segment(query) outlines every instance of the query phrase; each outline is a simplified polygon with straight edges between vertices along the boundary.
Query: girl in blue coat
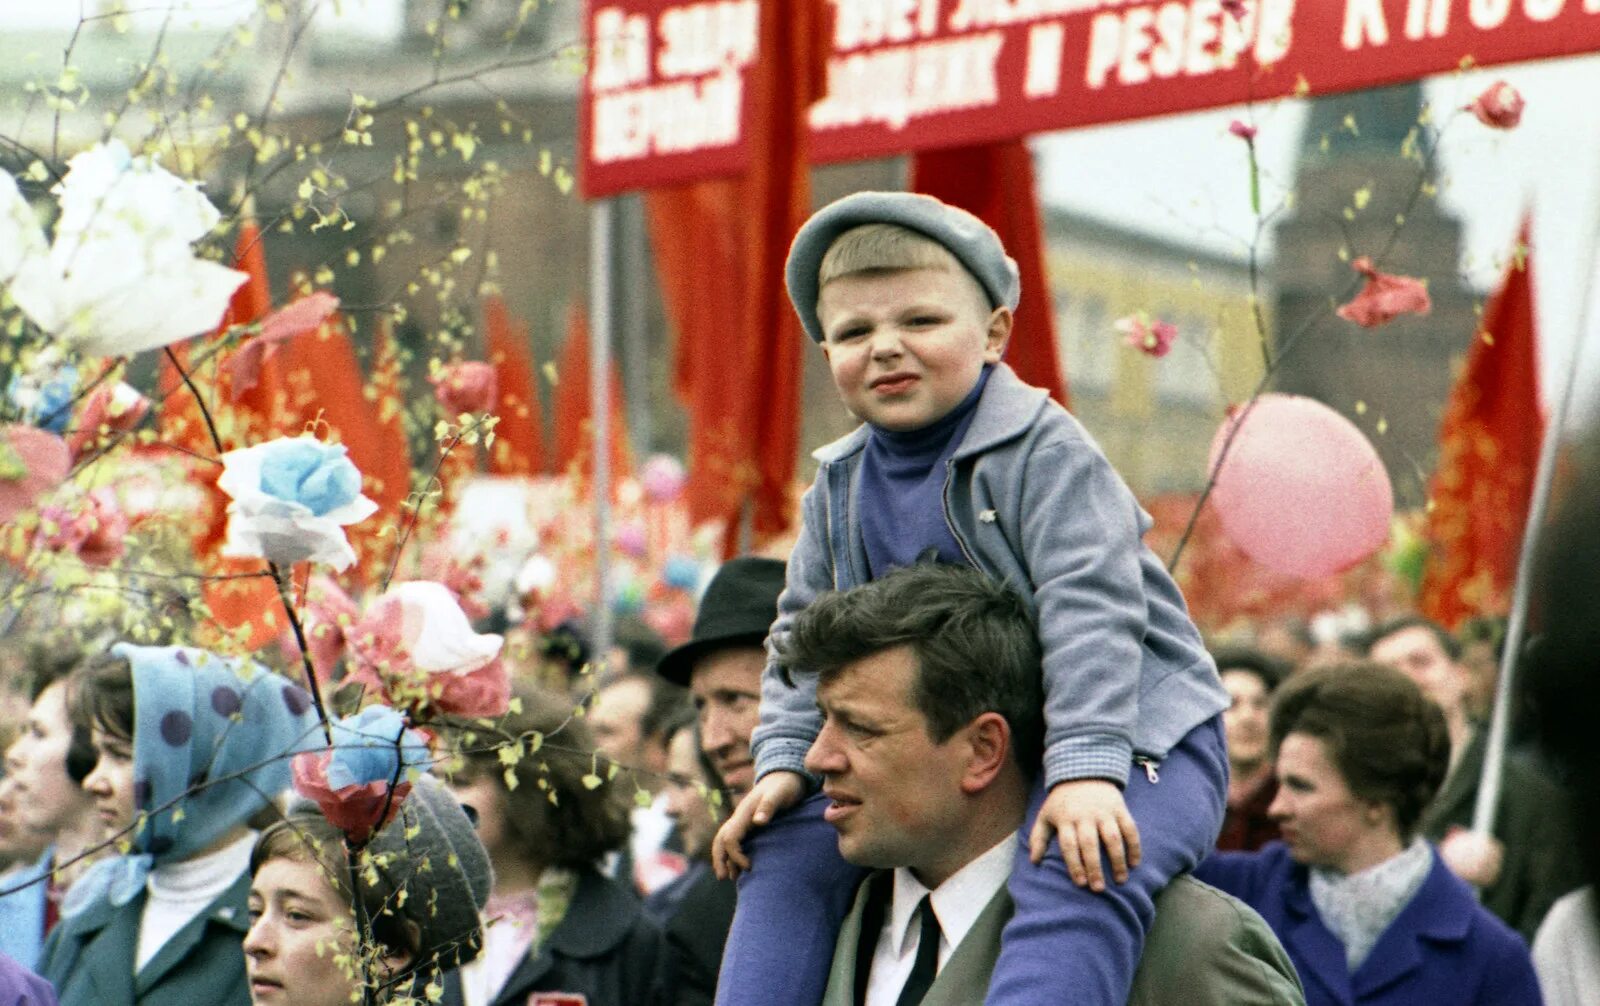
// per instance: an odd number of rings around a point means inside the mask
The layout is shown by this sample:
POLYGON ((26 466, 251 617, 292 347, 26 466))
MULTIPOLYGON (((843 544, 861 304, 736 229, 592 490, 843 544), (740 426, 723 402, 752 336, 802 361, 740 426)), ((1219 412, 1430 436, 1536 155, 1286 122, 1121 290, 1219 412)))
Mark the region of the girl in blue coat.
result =
POLYGON ((1407 1006, 1430 1003, 1458 1006, 1539 1006, 1541 996, 1528 950, 1518 935, 1477 903, 1470 889, 1444 866, 1435 850, 1415 834, 1421 813, 1445 778, 1450 750, 1442 713, 1401 672, 1365 662, 1324 668, 1299 675, 1278 691, 1271 718, 1270 739, 1280 789, 1268 812, 1281 823, 1283 838, 1254 853, 1219 853, 1204 862, 1194 875, 1246 901, 1271 925, 1300 973, 1309 1006, 1407 1006))
POLYGON ((47 941, 39 971, 56 987, 62 1006, 165 1006, 171 1004, 246 1006, 249 1001, 240 941, 248 927, 249 860, 255 837, 247 822, 290 782, 290 754, 322 743, 308 694, 282 677, 191 648, 116 645, 108 656, 92 659, 74 682, 74 714, 89 724, 98 762, 83 783, 109 833, 119 837, 126 852, 96 865, 74 885, 63 907, 64 918, 47 941))

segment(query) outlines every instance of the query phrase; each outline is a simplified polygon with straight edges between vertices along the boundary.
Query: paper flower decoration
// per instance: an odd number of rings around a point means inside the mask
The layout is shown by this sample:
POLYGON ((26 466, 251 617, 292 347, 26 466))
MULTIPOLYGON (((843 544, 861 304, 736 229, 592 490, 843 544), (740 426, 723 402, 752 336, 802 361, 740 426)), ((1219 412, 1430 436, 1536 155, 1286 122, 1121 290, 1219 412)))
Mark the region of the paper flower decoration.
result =
POLYGON ((325 817, 357 844, 363 843, 398 811, 412 789, 408 773, 427 764, 431 755, 426 740, 417 731, 409 729, 404 718, 394 710, 381 705, 373 705, 332 724, 333 744, 329 750, 302 752, 291 763, 295 791, 315 802, 325 817))
MULTIPOLYGON (((341 587, 327 575, 315 574, 309 579, 301 612, 302 627, 306 637, 307 652, 311 659, 313 669, 319 681, 328 682, 345 654, 347 646, 346 632, 359 616, 358 606, 341 587)), ((300 659, 298 643, 290 629, 280 639, 280 646, 289 661, 297 663, 300 659)))
POLYGON ((284 566, 308 559, 343 571, 357 558, 342 529, 371 515, 378 506, 360 493, 361 477, 342 445, 328 445, 308 436, 276 440, 223 454, 224 470, 216 483, 232 500, 228 507, 227 537, 222 554, 229 557, 259 557, 284 566))
POLYGON ((648 458, 642 467, 640 479, 646 496, 650 501, 660 503, 670 502, 678 498, 685 488, 687 477, 683 464, 669 455, 656 454, 648 458))
POLYGON ((1115 324, 1115 329, 1124 336, 1127 344, 1153 357, 1164 357, 1169 351, 1178 334, 1176 327, 1168 322, 1157 320, 1152 321, 1144 311, 1118 320, 1115 324))
POLYGON ((88 566, 108 566, 123 555, 129 521, 109 492, 101 490, 80 497, 73 506, 48 506, 42 509, 34 540, 35 547, 57 552, 75 554, 88 566))
POLYGON ((433 379, 435 398, 450 417, 466 413, 484 413, 494 411, 498 393, 496 372, 490 364, 477 361, 466 361, 445 366, 433 379))
POLYGON ((8 523, 21 511, 31 506, 39 496, 62 482, 70 471, 71 464, 70 453, 65 442, 59 437, 31 426, 9 425, 0 428, 0 524, 8 523))
POLYGON ((1380 458, 1361 431, 1331 408, 1306 397, 1266 393, 1249 408, 1235 407, 1213 440, 1209 465, 1216 475, 1210 500, 1228 537, 1256 563, 1282 574, 1311 579, 1338 572, 1374 554, 1387 541, 1393 509, 1392 487, 1380 458), (1235 424, 1241 425, 1218 472, 1217 459, 1235 424))
POLYGON ((500 716, 507 711, 510 695, 509 677, 498 658, 504 641, 499 634, 476 634, 450 589, 433 581, 411 581, 395 586, 372 603, 345 635, 355 664, 348 680, 370 686, 391 705, 420 712, 425 709, 469 718, 500 716))
POLYGON ((1352 268, 1368 278, 1366 284, 1356 297, 1338 309, 1337 315, 1364 328, 1374 328, 1388 323, 1400 314, 1411 313, 1426 315, 1432 308, 1425 284, 1415 278, 1378 272, 1368 257, 1362 255, 1352 263, 1352 268))
POLYGON ((1525 100, 1517 89, 1500 79, 1488 87, 1471 103, 1464 108, 1471 111, 1480 122, 1489 127, 1504 130, 1512 129, 1519 125, 1525 106, 1525 100))
POLYGON ((75 463, 89 447, 98 443, 103 433, 132 431, 147 416, 151 404, 148 398, 126 383, 119 381, 112 387, 101 386, 92 391, 84 401, 73 429, 67 438, 75 463))
POLYGON ((6 397, 22 420, 56 434, 62 434, 72 416, 73 399, 78 385, 79 371, 52 347, 34 357, 33 365, 14 371, 6 390, 6 397))
POLYGON ((53 188, 61 210, 53 242, 45 250, 43 234, 32 214, 19 212, 12 179, 0 187, 0 279, 9 275, 12 300, 32 322, 69 348, 94 356, 122 356, 166 345, 214 328, 246 274, 194 256, 191 245, 208 234, 220 216, 194 182, 178 179, 145 157, 133 158, 122 141, 112 139, 73 157, 63 180, 53 188))
POLYGON ((257 385, 261 366, 275 354, 280 345, 301 335, 317 331, 338 308, 340 300, 330 293, 320 291, 299 299, 269 315, 262 324, 259 334, 247 341, 228 357, 223 366, 230 375, 230 399, 236 402, 257 385))

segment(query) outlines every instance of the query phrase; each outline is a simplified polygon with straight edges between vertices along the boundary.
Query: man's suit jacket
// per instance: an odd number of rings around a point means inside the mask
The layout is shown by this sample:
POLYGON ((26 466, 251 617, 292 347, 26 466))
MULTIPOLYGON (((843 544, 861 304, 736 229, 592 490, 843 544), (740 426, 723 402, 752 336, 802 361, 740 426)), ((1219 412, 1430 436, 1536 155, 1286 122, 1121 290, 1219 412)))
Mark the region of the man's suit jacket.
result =
MULTIPOLYGON (((1129 1006, 1254 1006, 1305 1005, 1299 979, 1286 953, 1260 916, 1239 900, 1187 876, 1179 876, 1156 899, 1156 919, 1134 980, 1129 1006)), ((1002 886, 946 961, 921 1006, 970 1006, 983 1001, 999 951, 1001 933, 1014 908, 1008 893, 1002 886)), ((854 1006, 858 946, 871 878, 862 885, 839 934, 823 1006, 854 1006)), ((1066 961, 1061 974, 1063 992, 1071 992, 1071 964, 1066 961)))

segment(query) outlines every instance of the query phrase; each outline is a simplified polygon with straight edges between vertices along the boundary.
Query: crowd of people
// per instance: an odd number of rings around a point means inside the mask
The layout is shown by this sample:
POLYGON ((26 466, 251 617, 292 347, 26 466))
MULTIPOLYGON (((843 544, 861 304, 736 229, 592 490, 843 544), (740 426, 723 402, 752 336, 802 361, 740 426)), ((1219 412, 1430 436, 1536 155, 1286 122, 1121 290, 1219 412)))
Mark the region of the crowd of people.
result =
POLYGON ((1596 469, 1580 463, 1562 517, 1549 529, 1526 701, 1489 835, 1468 829, 1488 753, 1482 639, 1411 615, 1311 649, 1288 624, 1262 626, 1249 647, 1204 640, 1169 573, 1141 542, 1150 522, 1079 424, 1001 362, 1019 292, 1016 268, 987 226, 929 197, 865 192, 825 207, 797 235, 787 274, 792 300, 862 428, 824 450, 791 556, 729 559, 704 586, 688 640, 674 647, 630 624, 611 653, 593 656, 577 622, 540 666, 510 666, 509 713, 434 725, 430 757, 376 784, 381 814, 359 826, 304 794, 297 753, 340 751, 314 696, 272 671, 184 646, 38 647, 0 640, 29 681, 0 790, 0 1004, 444 1003, 480 1006, 1111 1004, 1571 1004, 1600 1001, 1600 948, 1590 883, 1600 865, 1600 798, 1587 731, 1600 711, 1595 676, 1596 469))

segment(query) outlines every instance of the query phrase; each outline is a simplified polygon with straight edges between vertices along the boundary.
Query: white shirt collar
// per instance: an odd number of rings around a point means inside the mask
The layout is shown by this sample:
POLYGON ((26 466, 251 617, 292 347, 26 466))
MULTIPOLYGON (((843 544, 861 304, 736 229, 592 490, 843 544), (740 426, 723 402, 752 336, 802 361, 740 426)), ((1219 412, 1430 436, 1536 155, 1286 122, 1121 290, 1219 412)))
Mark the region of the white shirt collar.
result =
MULTIPOLYGON (((996 892, 1007 882, 1014 863, 1016 836, 1009 834, 993 847, 968 863, 932 891, 932 906, 942 933, 940 965, 962 941, 996 892)), ((908 952, 906 944, 911 935, 917 907, 930 892, 906 867, 894 870, 894 881, 890 918, 896 954, 908 952)))

